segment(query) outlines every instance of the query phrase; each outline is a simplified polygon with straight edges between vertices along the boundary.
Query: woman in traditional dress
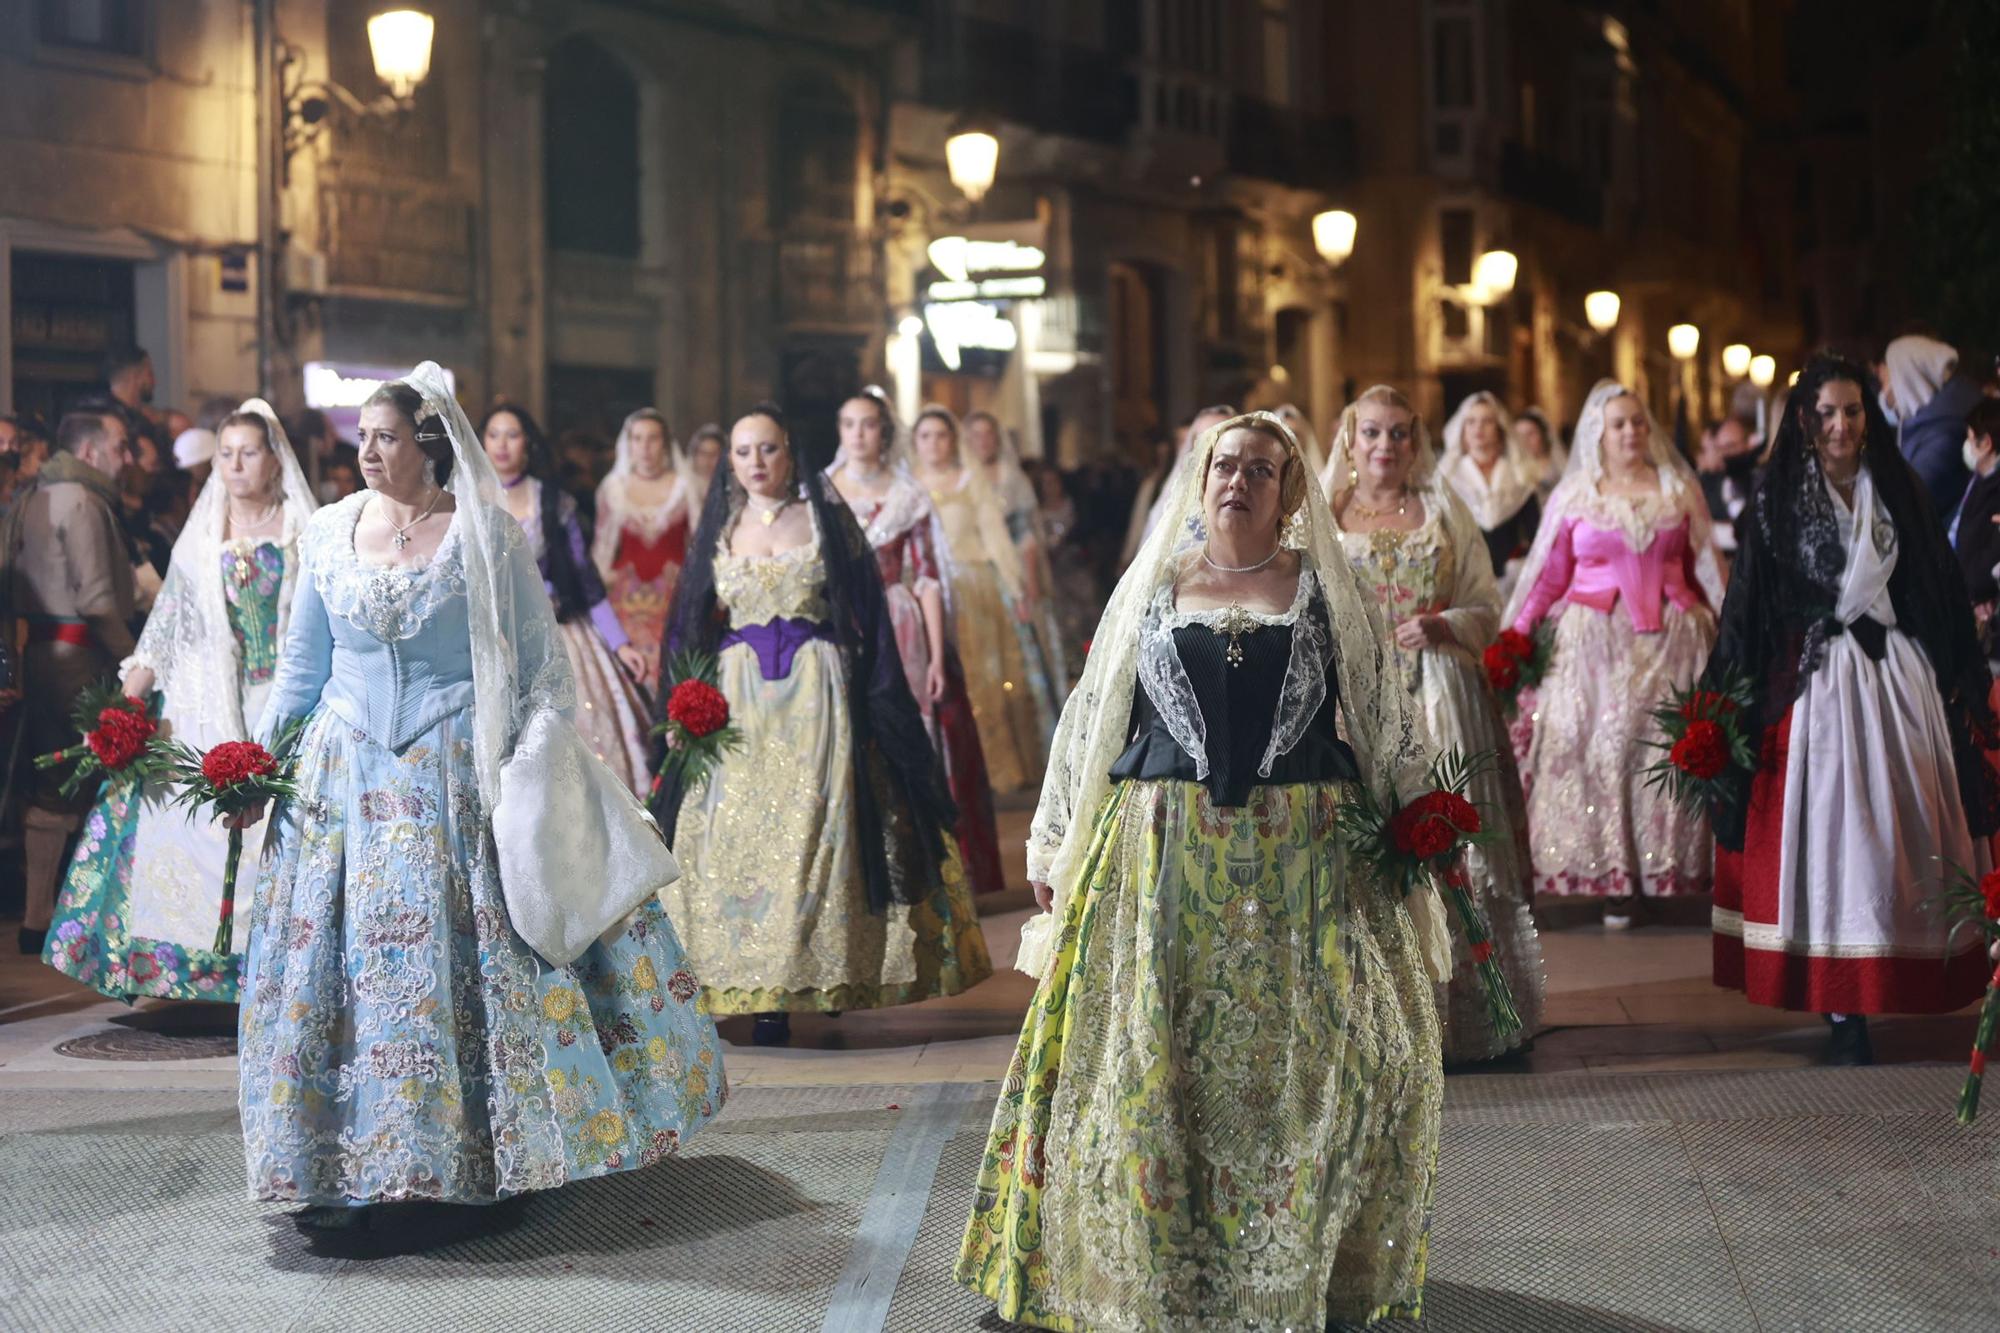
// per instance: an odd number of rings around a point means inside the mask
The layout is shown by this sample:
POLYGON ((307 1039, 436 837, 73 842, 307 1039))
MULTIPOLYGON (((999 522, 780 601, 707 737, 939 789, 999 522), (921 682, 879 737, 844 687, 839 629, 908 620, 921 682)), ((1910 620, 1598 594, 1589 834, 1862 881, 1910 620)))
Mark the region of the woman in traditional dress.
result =
POLYGON ((1485 677, 1481 656, 1499 629, 1500 601, 1482 535, 1464 506, 1436 475, 1428 431, 1404 395, 1385 385, 1365 391, 1344 413, 1332 450, 1336 474, 1358 478, 1332 501, 1343 546, 1364 586, 1374 592, 1393 642, 1398 678, 1415 699, 1437 748, 1493 757, 1470 785, 1469 798, 1480 806, 1492 838, 1467 850, 1468 885, 1491 928, 1493 955, 1508 980, 1523 1026, 1511 1035, 1497 1032, 1461 926, 1454 916, 1454 972, 1437 996, 1448 1064, 1494 1059, 1532 1040, 1543 1006, 1542 950, 1530 911, 1532 886, 1524 799, 1506 728, 1485 677))
POLYGON ((1923 482, 1898 450, 1894 431, 1869 397, 1862 368, 1824 354, 1810 361, 1791 390, 1761 483, 1738 521, 1739 546, 1716 645, 1702 683, 1711 690, 1747 681, 1753 701, 1747 720, 1760 760, 1713 811, 1718 844, 1714 914, 1715 980, 1761 1004, 1825 1014, 1832 1026, 1830 1062, 1857 1065, 1872 1061, 1865 1014, 1949 1012, 1979 998, 1989 974, 1976 933, 1954 941, 1933 900, 1946 865, 1981 875, 1990 863, 1985 839, 2000 826, 2000 797, 1980 747, 1993 737, 1989 670, 1978 646, 1968 596, 1923 482))
POLYGON ((688 444, 687 457, 688 474, 686 487, 690 527, 698 518, 698 511, 708 491, 714 472, 727 450, 728 435, 719 424, 710 422, 696 429, 688 444))
POLYGON ((501 485, 504 504, 522 528, 548 590, 577 689, 576 726, 591 749, 638 795, 650 782, 651 706, 638 683, 648 668, 647 656, 629 636, 587 554, 576 501, 556 484, 554 455, 536 420, 523 408, 503 406, 490 410, 480 428, 480 439, 501 485))
POLYGON ((1568 462, 1568 450, 1562 445, 1546 415, 1537 407, 1530 406, 1514 418, 1511 433, 1516 447, 1534 475, 1538 498, 1544 505, 1560 480, 1568 462))
POLYGON ((827 474, 866 534, 882 571, 886 605, 910 690, 943 757, 950 790, 958 810, 957 841, 973 894, 1004 889, 992 793, 963 672, 952 637, 943 584, 943 534, 928 496, 895 452, 897 432, 893 411, 883 391, 870 387, 841 405, 838 418, 839 451, 827 474))
MULTIPOLYGON (((298 541, 317 505, 277 417, 263 400, 252 399, 220 423, 213 468, 174 550, 164 583, 134 653, 121 667, 122 691, 137 700, 159 695, 160 719, 170 735, 201 751, 223 741, 246 740, 269 692, 297 584, 298 541)), ((43 954, 52 967, 103 993, 129 1002, 141 996, 233 1002, 238 998, 239 968, 249 931, 237 922, 230 954, 215 953, 227 844, 226 830, 205 812, 170 805, 173 794, 164 783, 110 783, 87 819, 43 954)), ((259 846, 261 827, 246 842, 259 846)))
POLYGON ((692 505, 686 469, 667 421, 656 408, 638 408, 625 419, 617 441, 614 467, 597 488, 591 555, 610 605, 643 665, 636 678, 647 692, 657 689, 659 671, 658 648, 663 636, 665 617, 684 558, 692 505))
POLYGON ((945 408, 931 405, 920 414, 912 430, 917 460, 914 472, 939 513, 949 553, 945 578, 954 604, 958 644, 993 789, 1006 794, 1027 788, 1041 770, 1054 717, 1051 681, 1032 626, 1033 608, 1026 594, 1025 574, 1002 508, 979 469, 965 466, 960 458, 958 420, 945 408))
POLYGON ((1654 711, 1669 694, 1694 683, 1712 646, 1724 582, 1713 551, 1707 505, 1690 469, 1630 389, 1604 380, 1590 393, 1575 431, 1571 467, 1555 493, 1502 621, 1526 635, 1554 617, 1553 657, 1542 681, 1524 771, 1537 892, 1604 898, 1606 927, 1628 928, 1635 898, 1708 892, 1713 874, 1708 820, 1649 783, 1644 770, 1660 757, 1654 711))
POLYGON ((1029 622, 1051 682, 1050 713, 1051 726, 1058 692, 1067 691, 1071 678, 1054 596, 1055 583, 1038 520, 1039 506, 1035 487, 1022 464, 1017 446, 991 412, 975 411, 963 422, 968 454, 999 503, 1019 556, 1023 577, 1024 597, 1029 606, 1029 622))
POLYGON ((716 655, 720 686, 743 740, 696 783, 668 783, 656 806, 685 873, 664 895, 703 981, 703 1007, 712 1014, 759 1014, 753 1037, 761 1045, 788 1040, 790 1013, 886 1007, 962 991, 991 972, 951 832, 955 814, 941 768, 907 683, 875 553, 851 513, 821 476, 803 471, 777 408, 765 405, 734 423, 727 462, 715 472, 669 621, 666 651, 716 655))
POLYGON ((1538 490, 1543 467, 1528 457, 1512 435, 1505 408, 1493 393, 1482 391, 1465 398, 1443 429, 1444 448, 1437 472, 1465 504, 1484 534, 1492 567, 1504 597, 1536 535, 1542 511, 1538 490))
POLYGON ((1408 903, 1344 854, 1336 820, 1355 783, 1415 797, 1428 763, 1421 726, 1386 648, 1380 617, 1342 552, 1327 505, 1294 437, 1274 415, 1254 413, 1224 421, 1201 438, 1174 483, 1167 513, 1114 593, 1064 717, 1029 841, 1029 874, 1047 911, 1024 928, 1020 967, 1041 977, 996 1109, 956 1274, 1012 1321, 1065 1330, 1305 1328, 1418 1310, 1443 1087, 1432 979, 1448 970, 1450 942, 1432 889, 1408 903), (1179 538, 1198 517, 1206 536, 1190 545, 1179 538))
MULTIPOLYGON (((478 1204, 657 1162, 721 1109, 725 1088, 715 1029, 694 1003, 698 988, 651 887, 642 883, 627 916, 564 966, 550 966, 521 937, 519 907, 576 902, 593 889, 573 882, 573 865, 590 862, 596 885, 629 879, 603 852, 572 841, 502 852, 501 798, 574 803, 579 782, 626 847, 656 837, 639 805, 608 775, 543 761, 552 751, 523 739, 560 738, 575 699, 571 673, 540 573, 476 436, 433 362, 378 390, 361 408, 359 460, 368 489, 318 512, 302 540, 299 594, 259 734, 267 740, 304 717, 295 796, 280 807, 276 848, 257 888, 241 1014, 240 1107, 253 1198, 307 1202, 302 1226, 342 1230, 374 1221, 369 1205, 395 1201, 478 1204)), ((593 764, 571 736, 561 754, 593 764)))

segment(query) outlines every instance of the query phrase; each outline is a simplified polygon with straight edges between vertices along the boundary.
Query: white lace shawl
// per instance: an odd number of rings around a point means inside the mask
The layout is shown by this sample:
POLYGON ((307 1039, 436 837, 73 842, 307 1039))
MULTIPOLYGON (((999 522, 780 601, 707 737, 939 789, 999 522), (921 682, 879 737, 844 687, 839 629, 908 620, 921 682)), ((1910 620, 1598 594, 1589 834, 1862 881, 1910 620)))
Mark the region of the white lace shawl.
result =
MULTIPOLYGON (((883 495, 876 513, 862 526, 872 548, 879 549, 892 543, 914 528, 923 527, 935 560, 946 577, 937 583, 945 605, 948 622, 955 609, 949 572, 952 568, 951 549, 941 520, 925 488, 913 477, 906 465, 894 463, 890 488, 883 495)), ((845 464, 845 458, 837 455, 835 461, 824 470, 829 490, 852 510, 852 503, 839 493, 836 478, 845 464)), ((926 579, 910 579, 914 591, 921 592, 926 579)))
MULTIPOLYGON (((1206 432, 1177 467, 1159 522, 1112 594, 1098 627, 1079 682, 1063 708, 1027 846, 1028 877, 1053 887, 1054 911, 1033 917, 1023 929, 1017 968, 1039 977, 1051 961, 1056 929, 1083 868, 1096 817, 1111 790, 1110 768, 1127 744, 1131 710, 1149 635, 1157 636, 1161 591, 1171 589, 1180 569, 1181 535, 1200 511, 1203 473, 1216 439, 1250 419, 1269 423, 1282 433, 1293 456, 1302 457, 1300 446, 1279 417, 1254 412, 1220 423, 1206 432)), ((1301 583, 1315 585, 1327 608, 1331 645, 1296 634, 1266 764, 1298 740, 1326 695, 1323 649, 1330 647, 1338 682, 1343 737, 1353 749, 1363 781, 1380 795, 1418 792, 1431 755, 1418 711, 1402 685, 1373 596, 1363 587, 1346 558, 1323 491, 1308 469, 1306 501, 1285 530, 1284 544, 1301 554, 1301 583)), ((1189 713, 1192 694, 1180 695, 1169 683, 1165 696, 1148 694, 1182 745, 1198 733, 1189 713)), ((1201 763, 1199 747, 1189 751, 1201 763)))
POLYGON ((1510 416, 1495 395, 1484 391, 1469 396, 1460 404, 1443 428, 1443 452, 1437 469, 1468 508, 1482 530, 1492 531, 1513 518, 1537 492, 1545 470, 1528 455, 1512 433, 1510 416), (1502 439, 1502 452, 1490 474, 1483 472, 1464 446, 1464 429, 1469 412, 1478 407, 1490 408, 1496 415, 1502 439))
MULTIPOLYGON (((137 668, 151 669, 168 718, 187 741, 200 746, 249 738, 254 719, 244 717, 241 683, 241 652, 230 621, 220 565, 228 510, 226 485, 218 469, 207 480, 173 549, 168 571, 133 653, 120 666, 121 678, 137 668)), ((263 417, 269 445, 278 461, 283 517, 278 542, 286 555, 278 602, 278 642, 284 641, 299 564, 297 543, 318 504, 274 411, 263 399, 249 399, 238 410, 263 417)))

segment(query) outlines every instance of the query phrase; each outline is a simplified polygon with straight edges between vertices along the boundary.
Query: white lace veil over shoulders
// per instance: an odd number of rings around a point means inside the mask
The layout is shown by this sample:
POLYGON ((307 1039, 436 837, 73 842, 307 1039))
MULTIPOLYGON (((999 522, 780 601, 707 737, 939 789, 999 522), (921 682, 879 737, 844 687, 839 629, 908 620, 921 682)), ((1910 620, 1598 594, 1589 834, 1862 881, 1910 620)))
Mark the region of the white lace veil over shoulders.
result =
POLYGON ((1327 655, 1337 673, 1343 737, 1354 750, 1363 781, 1379 793, 1415 793, 1429 763, 1428 739, 1393 661, 1377 606, 1345 557, 1327 500, 1296 437, 1279 417, 1259 411, 1231 418, 1207 430, 1176 468, 1157 524, 1113 592, 1095 634, 1078 684, 1063 709, 1027 847, 1029 878, 1052 886, 1055 911, 1033 918, 1024 929, 1018 968, 1039 975, 1046 967, 1066 902, 1077 889, 1096 820, 1112 788, 1110 769, 1127 744, 1134 693, 1144 671, 1149 697, 1200 765, 1203 751, 1193 744, 1192 690, 1183 695, 1159 646, 1160 595, 1178 576, 1191 520, 1199 517, 1208 459, 1221 435, 1251 422, 1274 431, 1305 472, 1306 499, 1284 528, 1283 544, 1301 554, 1301 580, 1311 579, 1324 605, 1330 643, 1297 633, 1264 769, 1297 741, 1325 697, 1327 655))
MULTIPOLYGON (((219 466, 205 483, 174 546, 167 575, 132 656, 121 665, 121 676, 135 667, 150 669, 178 727, 204 739, 245 739, 254 720, 244 716, 240 682, 241 654, 229 617, 220 564, 228 515, 228 490, 219 466)), ((262 418, 268 443, 278 462, 283 519, 277 544, 287 551, 278 607, 278 636, 282 643, 297 577, 298 543, 318 504, 275 411, 262 398, 251 398, 236 410, 262 418)))

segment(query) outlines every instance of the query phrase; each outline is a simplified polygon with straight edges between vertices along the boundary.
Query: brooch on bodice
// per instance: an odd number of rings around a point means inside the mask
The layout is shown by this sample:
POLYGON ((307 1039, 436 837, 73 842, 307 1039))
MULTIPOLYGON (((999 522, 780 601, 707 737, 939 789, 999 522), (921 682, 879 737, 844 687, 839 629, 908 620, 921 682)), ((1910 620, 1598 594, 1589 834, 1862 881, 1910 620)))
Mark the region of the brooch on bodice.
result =
POLYGON ((1255 618, 1240 605, 1232 603, 1222 614, 1216 625, 1216 632, 1227 636, 1228 642, 1225 652, 1225 660, 1231 668, 1240 666, 1245 656, 1239 637, 1255 629, 1257 624, 1255 618))

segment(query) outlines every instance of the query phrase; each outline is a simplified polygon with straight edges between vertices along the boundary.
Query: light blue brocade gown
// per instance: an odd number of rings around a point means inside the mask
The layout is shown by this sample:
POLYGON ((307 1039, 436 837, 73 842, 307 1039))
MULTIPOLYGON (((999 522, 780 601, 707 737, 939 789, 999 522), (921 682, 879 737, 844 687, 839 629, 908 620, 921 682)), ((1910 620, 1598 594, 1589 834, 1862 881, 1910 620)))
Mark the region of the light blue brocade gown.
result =
MULTIPOLYGON (((329 1204, 420 1198, 476 1203, 649 1164, 671 1153, 720 1109, 726 1092, 718 1041, 670 923, 653 898, 566 969, 543 964, 510 926, 474 769, 472 664, 460 539, 467 526, 457 519, 430 563, 414 572, 363 564, 351 540, 367 491, 318 513, 301 544, 303 568, 279 673, 259 734, 268 740, 291 718, 310 715, 298 766, 301 794, 282 808, 275 847, 257 888, 241 1010, 240 1105, 252 1197, 329 1204)), ((519 598, 547 598, 517 526, 503 515, 494 525, 508 549, 496 562, 519 598)), ((520 634, 518 680, 536 681, 546 654, 564 652, 552 632, 520 634)))

